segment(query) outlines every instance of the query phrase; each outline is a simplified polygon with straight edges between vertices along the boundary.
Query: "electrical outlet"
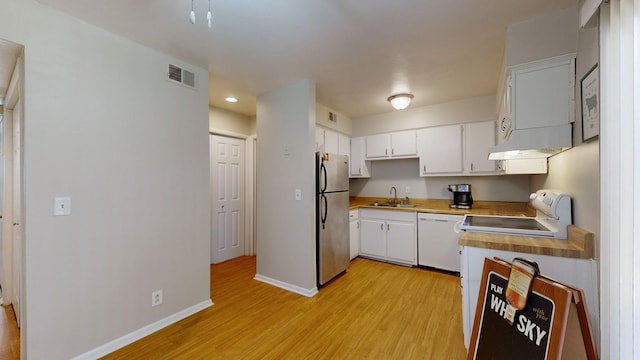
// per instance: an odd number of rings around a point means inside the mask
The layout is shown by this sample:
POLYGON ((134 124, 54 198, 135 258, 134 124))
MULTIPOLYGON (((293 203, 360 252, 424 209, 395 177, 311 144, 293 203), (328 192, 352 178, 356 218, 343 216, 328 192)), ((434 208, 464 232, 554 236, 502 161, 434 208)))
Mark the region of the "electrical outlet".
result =
POLYGON ((409 186, 406 186, 405 189, 405 194, 410 194, 411 192, 411 190, 409 186))
POLYGON ((151 292, 153 293, 152 294, 152 297, 151 306, 154 307, 162 304, 163 300, 163 293, 162 289, 151 292))

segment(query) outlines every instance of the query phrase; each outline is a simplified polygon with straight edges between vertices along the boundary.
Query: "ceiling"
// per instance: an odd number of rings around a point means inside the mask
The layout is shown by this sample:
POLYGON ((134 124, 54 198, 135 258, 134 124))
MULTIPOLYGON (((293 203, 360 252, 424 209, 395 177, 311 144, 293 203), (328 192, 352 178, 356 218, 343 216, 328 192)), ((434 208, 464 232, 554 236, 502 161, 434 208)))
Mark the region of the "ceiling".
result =
POLYGON ((317 0, 210 0, 215 23, 210 30, 206 25, 205 17, 209 0, 192 0, 196 16, 195 26, 188 21, 191 4, 190 0, 38 0, 83 20, 208 70, 210 74, 210 101, 212 105, 249 115, 255 114, 255 96, 305 78, 315 80, 317 101, 351 118, 392 111, 386 98, 394 93, 409 92, 416 95, 410 107, 422 106, 495 93, 502 61, 507 25, 540 14, 576 5, 579 0, 317 0), (240 101, 235 104, 224 103, 223 98, 234 94, 240 101))

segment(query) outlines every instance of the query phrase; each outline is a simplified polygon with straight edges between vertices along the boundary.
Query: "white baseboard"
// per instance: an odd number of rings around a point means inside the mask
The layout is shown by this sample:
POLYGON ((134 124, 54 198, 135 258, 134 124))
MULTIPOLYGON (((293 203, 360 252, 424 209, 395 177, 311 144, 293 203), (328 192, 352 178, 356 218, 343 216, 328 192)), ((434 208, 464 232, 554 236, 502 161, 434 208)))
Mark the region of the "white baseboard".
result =
POLYGON ((317 294, 318 290, 316 286, 310 289, 307 289, 278 280, 261 275, 256 274, 254 279, 277 287, 299 294, 308 297, 312 297, 317 294))
POLYGON ((214 305, 210 299, 185 309, 130 333, 98 347, 72 359, 75 360, 91 360, 100 358, 136 341, 161 329, 179 321, 202 310, 214 305))

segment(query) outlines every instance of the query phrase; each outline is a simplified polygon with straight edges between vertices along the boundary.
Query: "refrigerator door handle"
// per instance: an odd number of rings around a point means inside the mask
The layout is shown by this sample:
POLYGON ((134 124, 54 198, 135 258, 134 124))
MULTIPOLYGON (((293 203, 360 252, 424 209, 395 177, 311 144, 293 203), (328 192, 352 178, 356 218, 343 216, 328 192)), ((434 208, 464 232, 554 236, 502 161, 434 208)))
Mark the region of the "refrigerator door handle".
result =
POLYGON ((323 193, 326 191, 327 185, 327 173, 326 168, 324 164, 324 162, 322 162, 320 168, 320 173, 323 175, 321 175, 324 181, 321 185, 320 188, 320 192, 323 193))
POLYGON ((325 229, 325 225, 327 217, 327 210, 328 212, 327 200, 326 196, 323 194, 321 194, 321 218, 322 228, 325 229))

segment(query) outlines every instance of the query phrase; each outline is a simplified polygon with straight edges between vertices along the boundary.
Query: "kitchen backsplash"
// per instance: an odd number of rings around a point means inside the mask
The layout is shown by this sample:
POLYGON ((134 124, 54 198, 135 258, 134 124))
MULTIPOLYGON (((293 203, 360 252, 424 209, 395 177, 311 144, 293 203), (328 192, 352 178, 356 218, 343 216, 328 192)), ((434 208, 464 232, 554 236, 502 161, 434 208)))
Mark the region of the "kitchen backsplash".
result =
POLYGON ((472 193, 474 200, 527 202, 530 191, 530 177, 525 175, 482 176, 466 177, 420 177, 418 159, 406 159, 402 160, 396 160, 376 161, 372 163, 372 176, 368 179, 350 179, 350 195, 368 197, 388 197, 391 186, 396 186, 398 197, 441 199, 451 199, 451 194, 447 189, 447 185, 463 183, 472 185, 472 193), (410 194, 405 194, 408 186, 410 194))

